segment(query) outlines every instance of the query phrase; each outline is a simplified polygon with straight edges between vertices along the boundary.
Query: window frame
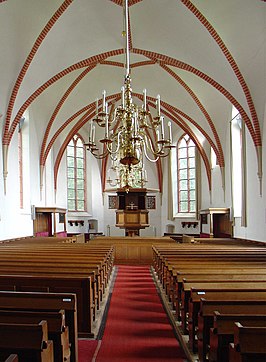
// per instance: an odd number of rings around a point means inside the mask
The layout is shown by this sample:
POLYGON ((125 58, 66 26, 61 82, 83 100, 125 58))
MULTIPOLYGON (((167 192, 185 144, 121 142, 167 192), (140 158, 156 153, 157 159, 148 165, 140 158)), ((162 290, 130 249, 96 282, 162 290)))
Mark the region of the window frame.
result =
POLYGON ((193 141, 188 134, 183 134, 179 139, 177 143, 177 154, 176 158, 177 162, 177 217, 194 217, 196 214, 196 147, 193 141), (181 206, 183 202, 187 202, 187 207, 186 212, 182 210, 181 206), (180 173, 186 169, 186 177, 181 177, 180 173), (186 183, 186 187, 185 191, 181 185, 182 181, 186 183), (187 192, 187 197, 183 200, 181 196, 185 192, 187 192), (192 157, 189 151, 193 146, 194 152, 192 157), (183 163, 187 165, 180 168, 182 160, 187 160, 183 163), (185 151, 185 155, 181 155, 181 149, 185 151), (195 188, 191 187, 191 183, 194 179, 194 187, 195 188), (194 178, 191 174, 191 170, 194 170, 194 178), (191 209, 192 202, 194 202, 194 209, 191 209), (192 193, 194 193, 194 198, 192 198, 192 193), (185 141, 184 145, 180 144, 185 141))
POLYGON ((86 154, 84 145, 84 141, 79 134, 75 134, 72 138, 67 146, 66 154, 67 174, 67 204, 69 212, 87 212, 86 181, 86 154), (84 205, 83 209, 78 209, 78 202, 82 200, 84 205), (78 169, 83 169, 83 178, 78 177, 78 169), (83 189, 83 199, 78 198, 78 191, 83 189), (69 190, 74 190, 74 198, 70 198, 69 194, 69 190), (74 187, 69 188, 69 180, 74 180, 74 187), (83 179, 83 188, 78 187, 78 181, 83 179), (73 177, 69 177, 69 169, 74 169, 73 177), (78 167, 78 163, 80 159, 83 160, 83 167, 78 167), (70 207, 70 200, 73 201, 74 199, 74 209, 70 207), (78 155, 78 149, 83 149, 82 156, 78 155), (69 158, 73 159, 73 166, 69 164, 69 158), (73 154, 69 154, 70 147, 73 148, 73 154), (82 144, 82 147, 77 145, 80 140, 82 144), (73 145, 70 145, 72 141, 73 145))

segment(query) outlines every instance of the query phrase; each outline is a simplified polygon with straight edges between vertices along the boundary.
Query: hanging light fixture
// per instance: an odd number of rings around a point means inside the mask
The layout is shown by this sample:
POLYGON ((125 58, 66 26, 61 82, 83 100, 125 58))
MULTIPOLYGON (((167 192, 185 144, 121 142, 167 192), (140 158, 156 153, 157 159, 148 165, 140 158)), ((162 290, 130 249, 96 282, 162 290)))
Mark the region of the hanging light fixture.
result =
POLYGON ((110 156, 113 163, 111 169, 115 170, 117 177, 113 179, 110 178, 106 180, 112 187, 115 183, 121 187, 124 185, 130 185, 130 175, 136 173, 136 169, 140 173, 139 182, 141 188, 147 181, 146 172, 144 168, 143 155, 148 160, 155 163, 159 158, 168 156, 172 147, 172 137, 171 122, 168 122, 168 132, 165 131, 164 118, 161 114, 160 96, 158 95, 156 101, 156 116, 152 117, 150 110, 148 109, 146 88, 143 91, 143 102, 141 106, 133 103, 130 73, 129 31, 129 25, 128 0, 124 0, 124 15, 126 40, 125 53, 125 77, 124 84, 121 89, 121 104, 113 110, 108 111, 108 104, 106 100, 106 91, 104 90, 102 94, 101 108, 99 112, 99 100, 95 101, 96 111, 96 115, 94 119, 90 121, 89 141, 86 145, 88 149, 96 158, 101 159, 110 156), (104 137, 98 141, 99 145, 96 142, 96 126, 104 128, 104 137))

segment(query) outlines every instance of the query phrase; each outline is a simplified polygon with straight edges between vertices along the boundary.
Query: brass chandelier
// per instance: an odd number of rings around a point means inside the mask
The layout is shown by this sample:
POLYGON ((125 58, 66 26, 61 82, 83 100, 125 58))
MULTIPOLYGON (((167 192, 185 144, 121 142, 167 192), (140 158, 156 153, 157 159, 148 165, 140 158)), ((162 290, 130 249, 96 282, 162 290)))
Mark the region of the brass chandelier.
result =
MULTIPOLYGON (((99 111, 99 103, 96 99, 96 115, 94 119, 90 121, 89 140, 86 145, 89 151, 98 159, 102 159, 110 156, 112 163, 112 169, 116 172, 116 184, 123 184, 130 185, 130 175, 138 170, 140 172, 139 183, 141 188, 147 181, 146 172, 144 169, 144 157, 151 162, 155 162, 160 158, 168 156, 172 147, 172 138, 171 121, 168 122, 168 130, 166 133, 164 122, 164 118, 161 114, 160 96, 158 95, 156 101, 156 114, 153 118, 148 106, 146 89, 143 90, 142 101, 141 107, 133 102, 130 73, 129 32, 129 23, 128 0, 124 0, 124 15, 126 40, 125 53, 125 77, 124 84, 121 89, 121 104, 114 109, 111 106, 108 112, 108 104, 106 100, 106 91, 103 91, 101 108, 99 111), (96 145, 96 126, 104 128, 104 138, 100 139, 96 145), (124 180, 120 179, 122 174, 126 175, 124 180)), ((107 182, 113 186, 115 182, 109 178, 107 182)))

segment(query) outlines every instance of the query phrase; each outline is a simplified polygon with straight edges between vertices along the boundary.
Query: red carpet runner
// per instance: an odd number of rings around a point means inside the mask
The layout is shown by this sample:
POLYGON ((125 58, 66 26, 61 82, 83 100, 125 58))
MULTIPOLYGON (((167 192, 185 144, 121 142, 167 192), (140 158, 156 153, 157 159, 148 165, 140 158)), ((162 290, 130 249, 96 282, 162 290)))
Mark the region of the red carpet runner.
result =
POLYGON ((185 356, 174 334, 158 295, 148 266, 119 266, 118 271, 108 313, 106 325, 104 332, 103 339, 99 345, 94 357, 93 361, 98 362, 113 362, 118 361, 122 362, 161 361, 175 361, 180 362, 185 360, 185 356))

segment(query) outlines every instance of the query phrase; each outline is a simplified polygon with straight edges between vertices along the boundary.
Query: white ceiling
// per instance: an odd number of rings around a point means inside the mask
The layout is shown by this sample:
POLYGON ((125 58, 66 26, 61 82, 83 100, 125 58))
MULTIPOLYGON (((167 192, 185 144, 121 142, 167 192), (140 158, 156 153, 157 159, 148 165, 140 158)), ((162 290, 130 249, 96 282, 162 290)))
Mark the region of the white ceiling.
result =
MULTIPOLYGON (((261 0, 129 0, 130 26, 132 43, 131 64, 155 58, 156 64, 132 68, 132 85, 134 93, 142 93, 143 88, 147 88, 148 94, 153 97, 160 93, 163 101, 183 112, 202 128, 211 138, 214 144, 221 143, 220 152, 224 152, 226 133, 225 125, 230 119, 232 98, 237 101, 241 111, 245 113, 255 140, 261 138, 258 123, 262 127, 265 109, 266 69, 265 63, 266 47, 266 2, 261 0), (158 59, 181 79, 183 86, 160 66, 158 59), (220 38, 215 39, 213 31, 217 32, 220 38), (206 120, 208 114, 214 127, 206 120), (184 63, 185 69, 180 69, 180 62, 184 63), (206 17, 205 26, 200 22, 206 17)), ((1 67, 0 78, 1 90, 0 111, 7 126, 3 136, 3 143, 9 143, 12 137, 11 124, 15 125, 20 116, 19 110, 23 111, 29 105, 35 122, 39 123, 39 136, 44 148, 48 145, 43 139, 48 124, 58 104, 69 87, 86 68, 81 63, 79 69, 66 73, 69 67, 84 60, 100 55, 109 52, 113 52, 104 60, 124 63, 124 54, 116 55, 115 51, 124 49, 123 26, 123 9, 121 0, 19 0, 0 1, 0 61, 1 67), (64 3, 65 9, 39 42, 38 47, 34 48, 34 43, 56 11, 64 3), (36 50, 30 59, 29 65, 25 72, 23 79, 18 78, 24 63, 33 50, 36 50), (42 86, 59 72, 66 74, 49 86, 42 86), (43 91, 39 96, 31 97, 39 87, 43 87, 43 91), (11 97, 16 81, 18 91, 11 97), (10 99, 15 101, 8 106, 10 99), (6 116, 8 110, 11 117, 6 116)), ((124 73, 123 67, 99 64, 86 74, 66 98, 55 118, 47 140, 51 140, 56 132, 73 114, 101 97, 102 90, 106 89, 108 95, 118 93, 123 83, 124 73)), ((76 117, 70 126, 62 130, 60 137, 67 138, 67 133, 81 117, 76 117)), ((175 126, 174 132, 178 132, 179 127, 175 126)), ((97 62, 100 58, 92 58, 97 62)))

